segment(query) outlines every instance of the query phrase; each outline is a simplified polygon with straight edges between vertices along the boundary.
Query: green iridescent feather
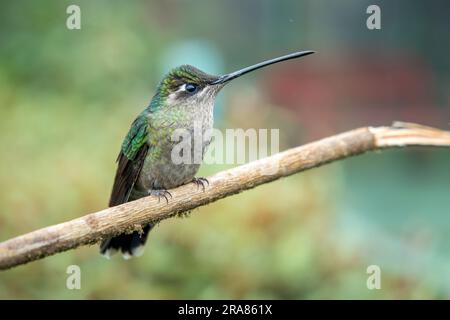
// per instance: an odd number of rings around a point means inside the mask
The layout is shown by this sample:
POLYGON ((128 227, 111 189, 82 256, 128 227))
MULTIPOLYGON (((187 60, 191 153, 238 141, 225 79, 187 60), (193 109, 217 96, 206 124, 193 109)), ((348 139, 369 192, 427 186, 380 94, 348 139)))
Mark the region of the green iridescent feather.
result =
POLYGON ((143 112, 133 123, 122 145, 122 151, 125 156, 130 160, 134 160, 139 150, 147 141, 148 133, 148 129, 147 131, 148 125, 147 118, 143 112))

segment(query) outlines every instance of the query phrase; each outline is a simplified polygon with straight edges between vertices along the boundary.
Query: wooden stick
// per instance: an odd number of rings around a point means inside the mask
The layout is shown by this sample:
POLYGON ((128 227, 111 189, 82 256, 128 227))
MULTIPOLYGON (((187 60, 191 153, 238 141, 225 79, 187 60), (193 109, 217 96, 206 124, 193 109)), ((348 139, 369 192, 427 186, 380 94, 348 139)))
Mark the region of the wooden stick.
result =
POLYGON ((440 147, 450 147, 450 132, 410 123, 398 122, 389 127, 367 127, 353 130, 288 150, 281 153, 221 172, 208 178, 209 184, 204 191, 191 183, 169 191, 174 197, 167 203, 151 196, 83 216, 79 218, 37 230, 0 243, 0 270, 10 268, 83 245, 98 243, 103 238, 141 229, 141 226, 151 222, 157 222, 220 199, 293 174, 341 159, 361 154, 368 151, 397 147, 418 145, 440 147))

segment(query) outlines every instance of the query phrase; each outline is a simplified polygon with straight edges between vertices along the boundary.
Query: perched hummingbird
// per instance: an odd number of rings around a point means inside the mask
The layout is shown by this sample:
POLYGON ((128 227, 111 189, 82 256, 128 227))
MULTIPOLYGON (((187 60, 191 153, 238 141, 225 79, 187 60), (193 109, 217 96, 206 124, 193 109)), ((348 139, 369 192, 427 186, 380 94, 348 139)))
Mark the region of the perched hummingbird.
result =
MULTIPOLYGON (((170 194, 167 190, 192 182, 203 186, 207 179, 195 177, 200 165, 196 163, 173 163, 171 154, 175 143, 172 136, 176 129, 182 129, 193 133, 195 123, 200 123, 202 132, 211 131, 213 124, 213 110, 215 98, 220 90, 230 81, 252 71, 278 62, 301 57, 314 53, 313 51, 302 51, 279 57, 256 64, 231 73, 219 76, 207 74, 190 65, 184 65, 174 68, 162 79, 150 104, 138 116, 134 121, 122 144, 117 160, 118 164, 109 204, 111 207, 149 195, 153 195, 167 199, 170 194)), ((108 257, 119 249, 125 259, 141 255, 149 232, 154 225, 148 223, 141 232, 134 232, 130 234, 124 234, 104 240, 100 247, 101 254, 108 257)), ((203 153, 211 141, 209 137, 202 141, 203 153)))

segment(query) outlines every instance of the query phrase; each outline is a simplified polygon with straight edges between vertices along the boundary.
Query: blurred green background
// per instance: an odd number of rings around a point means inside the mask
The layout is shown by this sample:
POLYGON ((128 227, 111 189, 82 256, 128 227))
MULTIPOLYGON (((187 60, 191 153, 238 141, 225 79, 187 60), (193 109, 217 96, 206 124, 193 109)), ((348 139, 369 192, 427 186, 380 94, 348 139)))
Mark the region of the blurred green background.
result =
MULTIPOLYGON (((189 62, 210 73, 223 73, 292 51, 312 49, 318 54, 253 73, 234 82, 222 92, 216 110, 217 128, 280 128, 281 150, 364 125, 387 125, 397 119, 448 129, 450 120, 450 62, 449 57, 450 3, 446 1, 375 1, 381 8, 382 30, 366 29, 366 9, 374 1, 260 1, 256 0, 208 1, 175 0, 167 1, 16 1, 0 3, 0 205, 0 242, 14 236, 105 208, 114 176, 116 156, 122 140, 135 116, 148 104, 162 75, 175 65, 189 62), (70 3, 81 6, 82 30, 66 29, 66 8, 70 3)), ((299 299, 324 298, 412 299, 450 298, 450 150, 444 149, 415 148, 367 154, 293 176, 195 210, 189 218, 165 220, 151 233, 144 257, 126 261, 117 256, 109 262, 98 254, 97 246, 79 248, 0 273, 0 298, 76 299, 275 298, 299 299), (73 263, 81 267, 81 290, 66 289, 66 268, 73 263), (382 290, 368 290, 366 268, 375 263, 382 271, 382 290)), ((227 166, 204 165, 200 175, 209 175, 227 166)))

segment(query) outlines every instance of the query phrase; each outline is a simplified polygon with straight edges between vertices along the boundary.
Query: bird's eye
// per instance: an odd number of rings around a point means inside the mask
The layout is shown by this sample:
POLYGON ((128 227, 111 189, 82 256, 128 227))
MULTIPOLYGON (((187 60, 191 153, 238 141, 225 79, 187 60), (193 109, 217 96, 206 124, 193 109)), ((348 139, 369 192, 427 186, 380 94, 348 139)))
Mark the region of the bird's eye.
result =
POLYGON ((198 90, 198 86, 195 84, 189 83, 185 85, 185 91, 192 94, 193 93, 194 93, 198 90))

